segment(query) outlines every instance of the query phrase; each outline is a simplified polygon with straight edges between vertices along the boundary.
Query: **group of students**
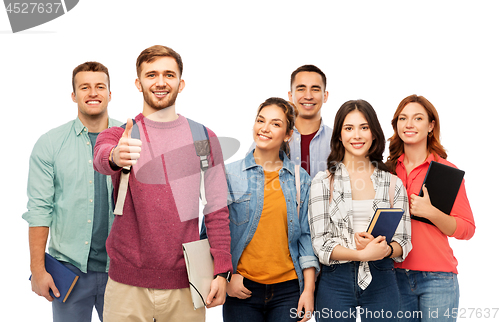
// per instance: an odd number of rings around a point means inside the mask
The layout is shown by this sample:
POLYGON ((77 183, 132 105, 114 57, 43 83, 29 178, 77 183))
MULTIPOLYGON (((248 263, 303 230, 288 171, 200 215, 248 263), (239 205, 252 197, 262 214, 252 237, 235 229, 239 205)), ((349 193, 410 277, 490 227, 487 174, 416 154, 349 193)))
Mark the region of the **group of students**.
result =
POLYGON ((307 173, 301 170, 299 212, 295 209, 294 169, 286 146, 292 134, 294 109, 284 99, 270 98, 259 107, 254 127, 255 149, 242 160, 226 166, 229 191, 232 201, 229 205, 233 263, 236 272, 228 287, 228 297, 223 312, 228 321, 286 321, 284 312, 294 308, 288 320, 304 317, 303 321, 313 316, 319 321, 335 320, 354 321, 357 313, 363 321, 388 320, 415 321, 436 321, 453 320, 452 310, 458 307, 459 293, 457 277, 457 262, 448 241, 448 236, 460 239, 470 239, 475 231, 474 221, 463 183, 450 216, 432 206, 425 185, 423 197, 418 196, 431 160, 455 167, 446 158, 446 153, 439 140, 439 117, 433 105, 422 96, 412 95, 403 100, 396 110, 392 122, 394 133, 390 140, 390 157, 384 163, 385 138, 375 111, 369 103, 363 100, 348 101, 339 108, 335 118, 325 170, 317 172, 310 183, 307 173), (380 235, 375 238, 366 231, 376 208, 402 208, 405 212, 391 241, 380 235), (315 290, 315 278, 318 267, 311 255, 316 255, 322 265, 315 290), (410 214, 429 219, 435 226, 410 219, 410 214), (391 177, 396 176, 394 199, 390 204, 391 177), (289 291, 292 277, 296 286, 294 292, 289 291), (287 301, 279 297, 286 288, 287 301), (250 179, 257 181, 256 185, 247 184, 250 179), (249 300, 250 295, 259 299, 249 300), (280 195, 280 201, 272 193, 280 195))
MULTIPOLYGON (((453 320, 452 309, 458 307, 457 262, 447 238, 470 239, 476 229, 463 182, 450 215, 444 214, 431 204, 426 188, 422 197, 418 195, 430 162, 435 161, 452 166, 440 141, 439 115, 433 105, 422 96, 412 95, 403 99, 395 111, 392 123, 394 133, 389 140, 390 154, 385 163, 383 157, 386 140, 375 111, 365 100, 349 100, 338 109, 332 130, 321 117, 321 108, 328 98, 325 74, 314 65, 305 65, 292 72, 288 101, 277 97, 268 98, 258 107, 253 128, 254 144, 244 159, 225 165, 215 133, 207 129, 211 150, 209 165, 203 182, 207 196, 202 232, 209 240, 214 261, 215 278, 207 302, 207 308, 222 304, 224 321, 306 321, 313 317, 318 321, 336 320, 355 321, 357 313, 363 320, 440 321, 453 320), (391 241, 367 234, 367 228, 376 208, 403 208, 404 214, 391 241), (429 219, 432 225, 410 219, 410 214, 429 219)), ((199 195, 199 158, 193 157, 192 140, 187 119, 175 112, 175 99, 184 87, 181 57, 167 46, 153 46, 142 52, 137 61, 137 87, 144 96, 143 112, 125 125, 104 130, 95 141, 94 166, 97 171, 112 178, 116 200, 122 169, 132 165, 122 216, 115 217, 106 245, 110 260, 104 307, 104 321, 176 320, 203 321, 205 310, 188 310, 190 297, 180 243, 198 239, 198 206, 189 206, 199 195), (141 140, 129 137, 133 126, 139 131, 141 140)), ((35 223, 30 205, 26 218, 33 227, 41 223, 35 223)), ((50 244, 49 250, 62 255, 61 245, 50 244)))

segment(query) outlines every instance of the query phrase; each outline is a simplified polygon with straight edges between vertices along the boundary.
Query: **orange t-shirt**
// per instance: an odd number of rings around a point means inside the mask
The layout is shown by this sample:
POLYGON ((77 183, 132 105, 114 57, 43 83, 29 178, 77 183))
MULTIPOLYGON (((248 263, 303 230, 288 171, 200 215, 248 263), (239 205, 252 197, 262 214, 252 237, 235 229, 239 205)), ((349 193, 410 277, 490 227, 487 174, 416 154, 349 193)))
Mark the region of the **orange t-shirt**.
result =
POLYGON ((285 198, 281 188, 278 171, 274 172, 270 172, 264 171, 265 175, 264 200, 263 208, 257 228, 253 237, 242 253, 237 268, 238 273, 255 282, 263 284, 273 284, 292 280, 298 278, 293 264, 288 246, 288 237, 287 210, 285 198))

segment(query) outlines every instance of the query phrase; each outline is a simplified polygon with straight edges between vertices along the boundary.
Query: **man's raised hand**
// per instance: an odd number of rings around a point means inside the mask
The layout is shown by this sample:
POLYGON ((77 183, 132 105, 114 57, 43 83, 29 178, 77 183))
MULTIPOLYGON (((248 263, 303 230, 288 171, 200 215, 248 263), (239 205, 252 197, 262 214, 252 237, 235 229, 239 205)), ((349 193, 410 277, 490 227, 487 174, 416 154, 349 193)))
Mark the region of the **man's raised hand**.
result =
POLYGON ((109 157, 109 161, 117 166, 121 168, 125 167, 129 167, 135 165, 140 156, 141 148, 142 144, 141 140, 137 139, 131 138, 133 123, 131 119, 127 119, 126 127, 116 147, 112 149, 109 157))

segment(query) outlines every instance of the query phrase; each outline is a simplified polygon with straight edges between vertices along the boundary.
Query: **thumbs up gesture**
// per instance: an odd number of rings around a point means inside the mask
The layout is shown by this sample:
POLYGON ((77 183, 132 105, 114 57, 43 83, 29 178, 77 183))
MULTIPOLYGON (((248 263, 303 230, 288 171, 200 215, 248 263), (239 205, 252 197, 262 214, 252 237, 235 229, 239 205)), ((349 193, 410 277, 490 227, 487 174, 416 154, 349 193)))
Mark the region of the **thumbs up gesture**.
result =
POLYGON ((131 138, 131 135, 133 124, 132 120, 128 118, 125 130, 122 135, 119 141, 117 146, 111 150, 109 158, 109 162, 116 164, 119 168, 128 167, 135 165, 140 156, 141 148, 142 144, 141 140, 131 138))

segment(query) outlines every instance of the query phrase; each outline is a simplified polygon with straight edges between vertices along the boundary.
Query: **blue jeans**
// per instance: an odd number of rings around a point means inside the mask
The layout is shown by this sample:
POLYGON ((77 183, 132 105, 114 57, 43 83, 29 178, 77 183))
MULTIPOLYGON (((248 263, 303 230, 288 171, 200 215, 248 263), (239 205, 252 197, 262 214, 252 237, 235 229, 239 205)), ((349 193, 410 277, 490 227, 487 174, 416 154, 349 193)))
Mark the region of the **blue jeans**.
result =
POLYGON ((254 282, 245 278, 244 281, 244 286, 252 292, 251 298, 243 299, 227 296, 225 304, 223 306, 223 317, 224 321, 233 322, 243 322, 245 321, 252 322, 269 321, 267 322, 294 321, 298 321, 297 316, 293 310, 297 308, 300 295, 300 290, 299 283, 297 279, 280 283, 267 285, 254 282))
POLYGON ((446 321, 456 321, 456 317, 459 303, 459 286, 456 274, 449 272, 434 272, 416 271, 401 269, 396 269, 396 274, 401 296, 401 304, 400 311, 406 315, 400 321, 410 322, 427 321, 437 322, 446 321))
POLYGON ((358 312, 362 321, 395 321, 397 316, 397 312, 399 305, 399 293, 392 259, 384 259, 379 261, 369 262, 370 271, 372 276, 372 280, 368 287, 364 290, 357 285, 358 280, 359 262, 352 262, 327 266, 323 266, 317 288, 315 317, 317 321, 356 321, 356 317, 358 312))
POLYGON ((108 277, 108 273, 89 271, 85 274, 73 265, 66 263, 63 264, 76 274, 80 276, 74 288, 65 303, 61 303, 56 300, 52 301, 53 321, 56 322, 70 321, 81 322, 87 322, 91 321, 93 308, 95 306, 97 312, 100 320, 103 321, 103 309, 105 288, 108 277))

